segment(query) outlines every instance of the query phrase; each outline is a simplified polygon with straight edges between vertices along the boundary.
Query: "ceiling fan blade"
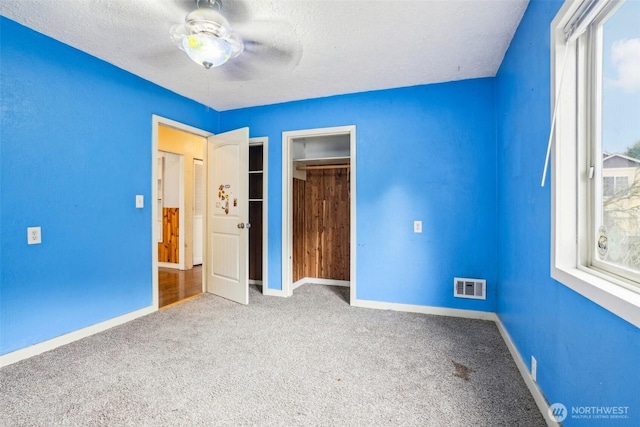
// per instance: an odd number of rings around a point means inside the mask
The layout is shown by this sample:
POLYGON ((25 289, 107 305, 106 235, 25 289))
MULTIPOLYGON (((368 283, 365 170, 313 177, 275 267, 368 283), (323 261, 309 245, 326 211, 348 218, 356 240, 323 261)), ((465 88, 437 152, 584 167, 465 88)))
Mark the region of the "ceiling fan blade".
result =
POLYGON ((237 58, 233 58, 222 66, 215 69, 214 73, 222 73, 226 79, 233 81, 244 81, 265 79, 290 70, 294 68, 297 63, 297 56, 290 51, 282 51, 269 47, 257 49, 254 53, 246 50, 237 58))
POLYGON ((234 81, 247 81, 260 79, 262 77, 266 75, 250 63, 250 61, 230 61, 214 71, 219 73, 223 76, 225 80, 234 81))
POLYGON ((272 75, 276 73, 295 68, 298 64, 302 56, 302 46, 293 32, 292 26, 288 22, 272 21, 254 21, 248 24, 233 28, 244 42, 244 51, 237 57, 232 59, 227 65, 233 65, 237 68, 242 67, 243 70, 253 70, 241 72, 236 70, 245 80, 250 74, 252 78, 272 75))
POLYGON ((251 60, 255 62, 262 62, 270 64, 281 69, 294 69, 299 63, 302 56, 302 50, 301 45, 296 43, 278 44, 271 44, 255 41, 245 41, 245 52, 247 56, 251 56, 251 60))
POLYGON ((245 40, 245 49, 238 57, 230 59, 228 62, 212 71, 217 74, 219 72, 223 74, 226 79, 234 81, 244 81, 264 79, 293 69, 299 61, 301 56, 301 49, 289 49, 252 42, 247 43, 245 40))

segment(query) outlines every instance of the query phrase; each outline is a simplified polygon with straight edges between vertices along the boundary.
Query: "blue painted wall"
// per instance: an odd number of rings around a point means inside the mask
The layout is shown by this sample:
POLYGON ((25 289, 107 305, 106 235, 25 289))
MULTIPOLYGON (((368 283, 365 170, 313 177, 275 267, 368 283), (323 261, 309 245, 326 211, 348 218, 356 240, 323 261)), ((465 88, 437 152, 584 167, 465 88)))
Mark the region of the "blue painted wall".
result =
POLYGON ((550 124, 550 24, 562 3, 558 1, 531 1, 496 78, 498 165, 498 218, 499 226, 498 314, 528 365, 532 354, 538 361, 538 383, 550 403, 560 402, 569 408, 573 406, 629 406, 629 420, 582 420, 567 418, 563 423, 568 426, 577 425, 640 425, 640 394, 636 391, 640 380, 640 330, 550 278, 550 184, 541 189, 540 183, 550 124))
POLYGON ((218 112, 177 95, 104 62, 28 29, 0 16, 1 58, 1 195, 0 230, 1 234, 0 283, 0 355, 151 305, 152 296, 151 269, 151 149, 152 113, 212 131, 217 131, 218 112), (42 245, 26 246, 27 226, 42 226, 42 245), (145 209, 135 209, 135 194, 145 195, 145 209))
POLYGON ((269 285, 277 290, 281 288, 281 240, 282 132, 286 131, 356 124, 357 141, 357 299, 491 311, 495 311, 496 247, 495 130, 494 79, 480 79, 459 82, 346 95, 231 111, 221 113, 221 131, 249 125, 252 137, 269 136, 269 185, 268 198, 269 220, 269 285), (486 278, 489 298, 485 301, 457 299, 453 297, 453 276, 486 278), (423 220, 423 234, 413 234, 413 220, 423 220))

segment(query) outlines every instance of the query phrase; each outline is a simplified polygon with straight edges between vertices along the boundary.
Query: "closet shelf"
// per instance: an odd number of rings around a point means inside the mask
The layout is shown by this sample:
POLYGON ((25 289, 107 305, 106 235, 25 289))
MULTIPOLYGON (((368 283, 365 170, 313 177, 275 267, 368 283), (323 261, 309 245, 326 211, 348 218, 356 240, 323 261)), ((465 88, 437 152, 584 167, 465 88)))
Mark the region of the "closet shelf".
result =
POLYGON ((333 164, 329 165, 318 165, 300 166, 296 167, 296 169, 301 171, 310 170, 322 170, 343 169, 349 169, 351 165, 347 164, 333 164))
POLYGON ((350 156, 341 156, 339 157, 330 157, 314 158, 294 159, 293 162, 296 167, 316 166, 329 165, 348 165, 350 162, 350 156))

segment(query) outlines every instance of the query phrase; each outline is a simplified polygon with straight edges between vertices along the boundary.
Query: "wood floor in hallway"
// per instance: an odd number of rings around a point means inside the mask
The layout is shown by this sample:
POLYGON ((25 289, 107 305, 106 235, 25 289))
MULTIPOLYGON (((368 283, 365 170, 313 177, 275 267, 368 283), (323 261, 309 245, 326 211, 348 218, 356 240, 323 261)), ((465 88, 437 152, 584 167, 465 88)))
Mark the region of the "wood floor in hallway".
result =
POLYGON ((189 270, 182 270, 160 267, 158 269, 159 297, 159 308, 167 306, 202 293, 202 266, 195 266, 189 270))

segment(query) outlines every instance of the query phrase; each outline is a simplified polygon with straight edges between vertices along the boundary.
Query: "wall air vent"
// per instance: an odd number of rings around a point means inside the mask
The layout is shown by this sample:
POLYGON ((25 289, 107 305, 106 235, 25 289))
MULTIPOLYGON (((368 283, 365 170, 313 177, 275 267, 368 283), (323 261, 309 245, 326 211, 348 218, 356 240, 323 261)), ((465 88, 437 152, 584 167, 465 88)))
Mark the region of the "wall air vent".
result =
POLYGON ((486 280, 482 279, 460 278, 454 278, 454 296, 459 298, 463 298, 478 299, 486 300, 486 280))

